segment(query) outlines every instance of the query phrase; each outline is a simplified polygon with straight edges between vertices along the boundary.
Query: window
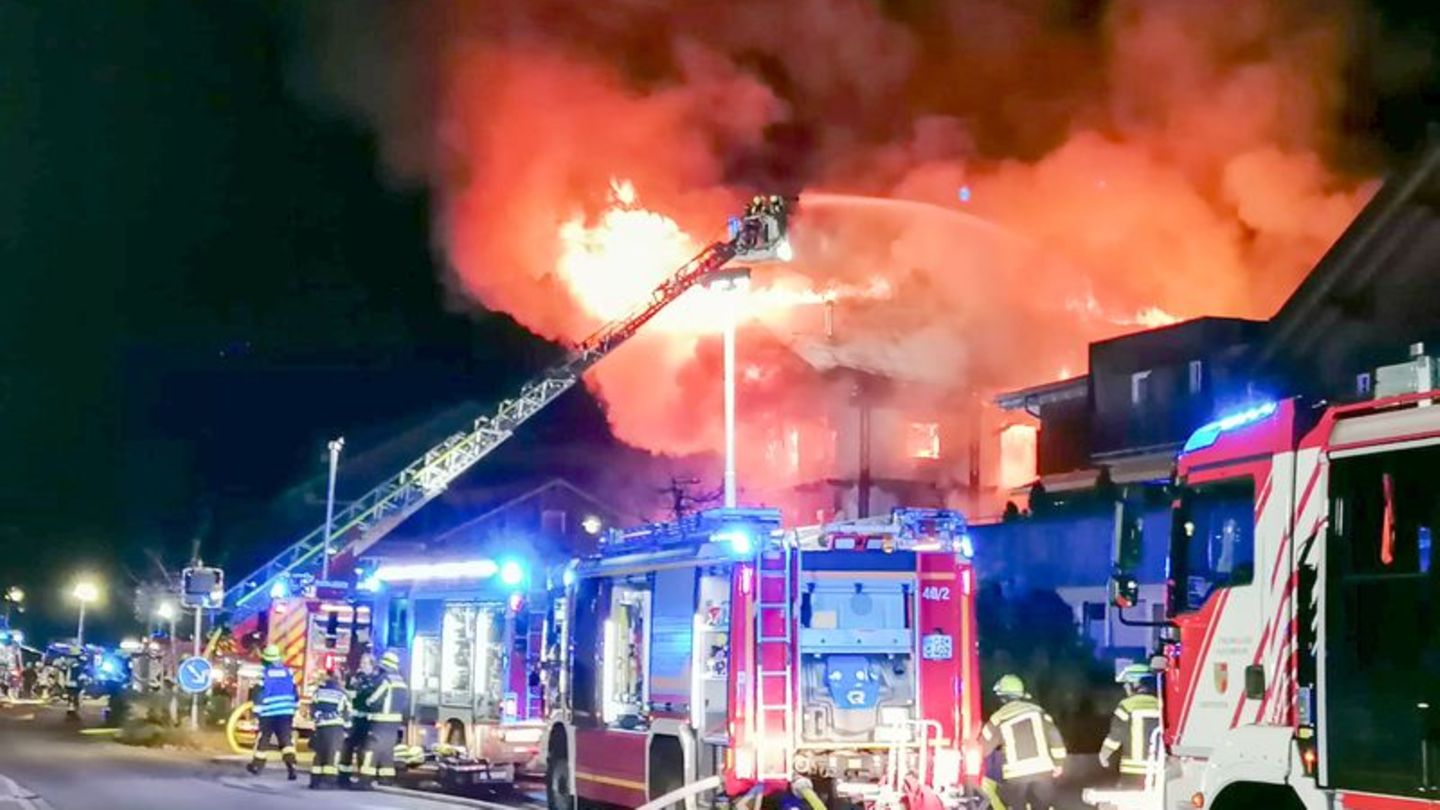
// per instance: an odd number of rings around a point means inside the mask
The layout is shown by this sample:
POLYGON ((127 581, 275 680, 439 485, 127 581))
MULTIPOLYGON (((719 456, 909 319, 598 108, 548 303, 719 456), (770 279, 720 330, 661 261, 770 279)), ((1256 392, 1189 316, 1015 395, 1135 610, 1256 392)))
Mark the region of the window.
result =
POLYGON ((1139 408, 1144 407, 1150 399, 1150 384, 1151 370, 1146 370, 1131 374, 1131 398, 1132 406, 1139 408))
POLYGON ((1359 397, 1366 398, 1370 397, 1372 393, 1372 375, 1369 372, 1356 374, 1356 393, 1359 397))
MULTIPOLYGON (((1440 703, 1440 679, 1435 675, 1440 652, 1440 577, 1433 555, 1433 534, 1440 517, 1440 447, 1432 446, 1370 453, 1334 459, 1330 475, 1331 510, 1323 577, 1301 585, 1323 589, 1323 599, 1296 599, 1304 612, 1314 605, 1325 612, 1323 654, 1315 656, 1312 670, 1323 670, 1325 684, 1326 764, 1331 785, 1341 788, 1424 798, 1436 787, 1440 753, 1436 750, 1437 727, 1416 708, 1440 703)), ((1302 614, 1302 629, 1321 617, 1302 614)))
POLYGON ((1218 589, 1250 584, 1254 577, 1254 481, 1248 477, 1192 488, 1183 493, 1178 507, 1173 513, 1172 542, 1172 587, 1171 602, 1176 612, 1196 610, 1218 589))
POLYGON ((1204 368, 1204 363, 1200 360, 1193 360, 1188 363, 1189 381, 1189 393, 1192 395, 1198 395, 1203 390, 1204 368))
POLYGON ((907 452, 910 457, 918 459, 939 459, 941 451, 939 425, 933 422, 913 422, 908 424, 907 441, 907 452))
POLYGON ((542 511, 541 518, 541 527, 544 534, 553 537, 564 537, 567 532, 567 515, 565 511, 554 509, 547 509, 542 511))

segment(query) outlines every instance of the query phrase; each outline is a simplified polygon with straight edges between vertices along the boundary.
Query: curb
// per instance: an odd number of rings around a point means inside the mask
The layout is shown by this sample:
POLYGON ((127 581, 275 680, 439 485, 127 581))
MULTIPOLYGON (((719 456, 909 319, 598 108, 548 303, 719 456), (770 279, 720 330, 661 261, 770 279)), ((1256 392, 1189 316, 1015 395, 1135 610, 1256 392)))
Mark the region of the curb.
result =
POLYGON ((392 786, 377 785, 375 789, 378 792, 428 800, 436 803, 457 806, 476 808, 480 810, 514 810, 538 806, 531 803, 519 804, 503 804, 484 800, 392 786))
POLYGON ((50 810, 50 805, 38 795, 7 777, 0 775, 0 805, 7 806, 12 805, 20 810, 50 810))

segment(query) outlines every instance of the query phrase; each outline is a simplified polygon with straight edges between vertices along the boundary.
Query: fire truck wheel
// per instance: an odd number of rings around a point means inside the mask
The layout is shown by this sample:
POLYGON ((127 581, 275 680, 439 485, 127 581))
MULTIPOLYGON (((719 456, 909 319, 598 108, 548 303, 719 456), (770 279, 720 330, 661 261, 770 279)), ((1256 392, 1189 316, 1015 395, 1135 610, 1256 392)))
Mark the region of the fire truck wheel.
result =
POLYGON ((547 759, 546 774, 546 793, 548 810, 576 810, 577 804, 570 791, 570 771, 568 760, 563 753, 552 753, 547 759))

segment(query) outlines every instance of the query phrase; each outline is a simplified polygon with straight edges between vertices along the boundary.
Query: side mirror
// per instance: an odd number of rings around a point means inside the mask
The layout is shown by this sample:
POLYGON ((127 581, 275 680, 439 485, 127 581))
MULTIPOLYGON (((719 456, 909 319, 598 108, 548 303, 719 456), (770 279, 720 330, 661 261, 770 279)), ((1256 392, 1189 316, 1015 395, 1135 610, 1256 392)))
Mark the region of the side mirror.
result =
POLYGON ((1111 602, 1119 608, 1133 607, 1139 600, 1139 585, 1134 573, 1141 561, 1143 542, 1143 525, 1140 518, 1129 515, 1126 502, 1122 500, 1115 503, 1114 536, 1112 552, 1111 602))
POLYGON ((1160 673, 1168 671, 1169 665, 1169 659, 1163 655, 1156 655, 1151 657, 1149 664, 1153 671, 1160 673))

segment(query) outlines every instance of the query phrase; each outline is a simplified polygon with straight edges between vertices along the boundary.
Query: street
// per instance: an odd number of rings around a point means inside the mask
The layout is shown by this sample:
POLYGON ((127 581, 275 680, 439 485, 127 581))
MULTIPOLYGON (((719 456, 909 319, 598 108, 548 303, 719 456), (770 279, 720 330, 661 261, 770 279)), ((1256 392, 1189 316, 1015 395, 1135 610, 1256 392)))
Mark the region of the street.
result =
POLYGON ((432 799, 388 791, 363 793, 307 790, 308 773, 295 783, 286 782, 283 768, 274 763, 258 779, 245 773, 240 762, 216 761, 201 752, 148 749, 120 745, 101 735, 81 735, 77 727, 66 722, 62 709, 34 706, 0 706, 0 778, 0 810, 91 810, 98 807, 120 810, 241 810, 255 807, 364 810, 440 810, 462 806, 501 806, 467 800, 432 799), (20 798, 33 794, 37 799, 12 798, 7 779, 18 785, 20 798))

